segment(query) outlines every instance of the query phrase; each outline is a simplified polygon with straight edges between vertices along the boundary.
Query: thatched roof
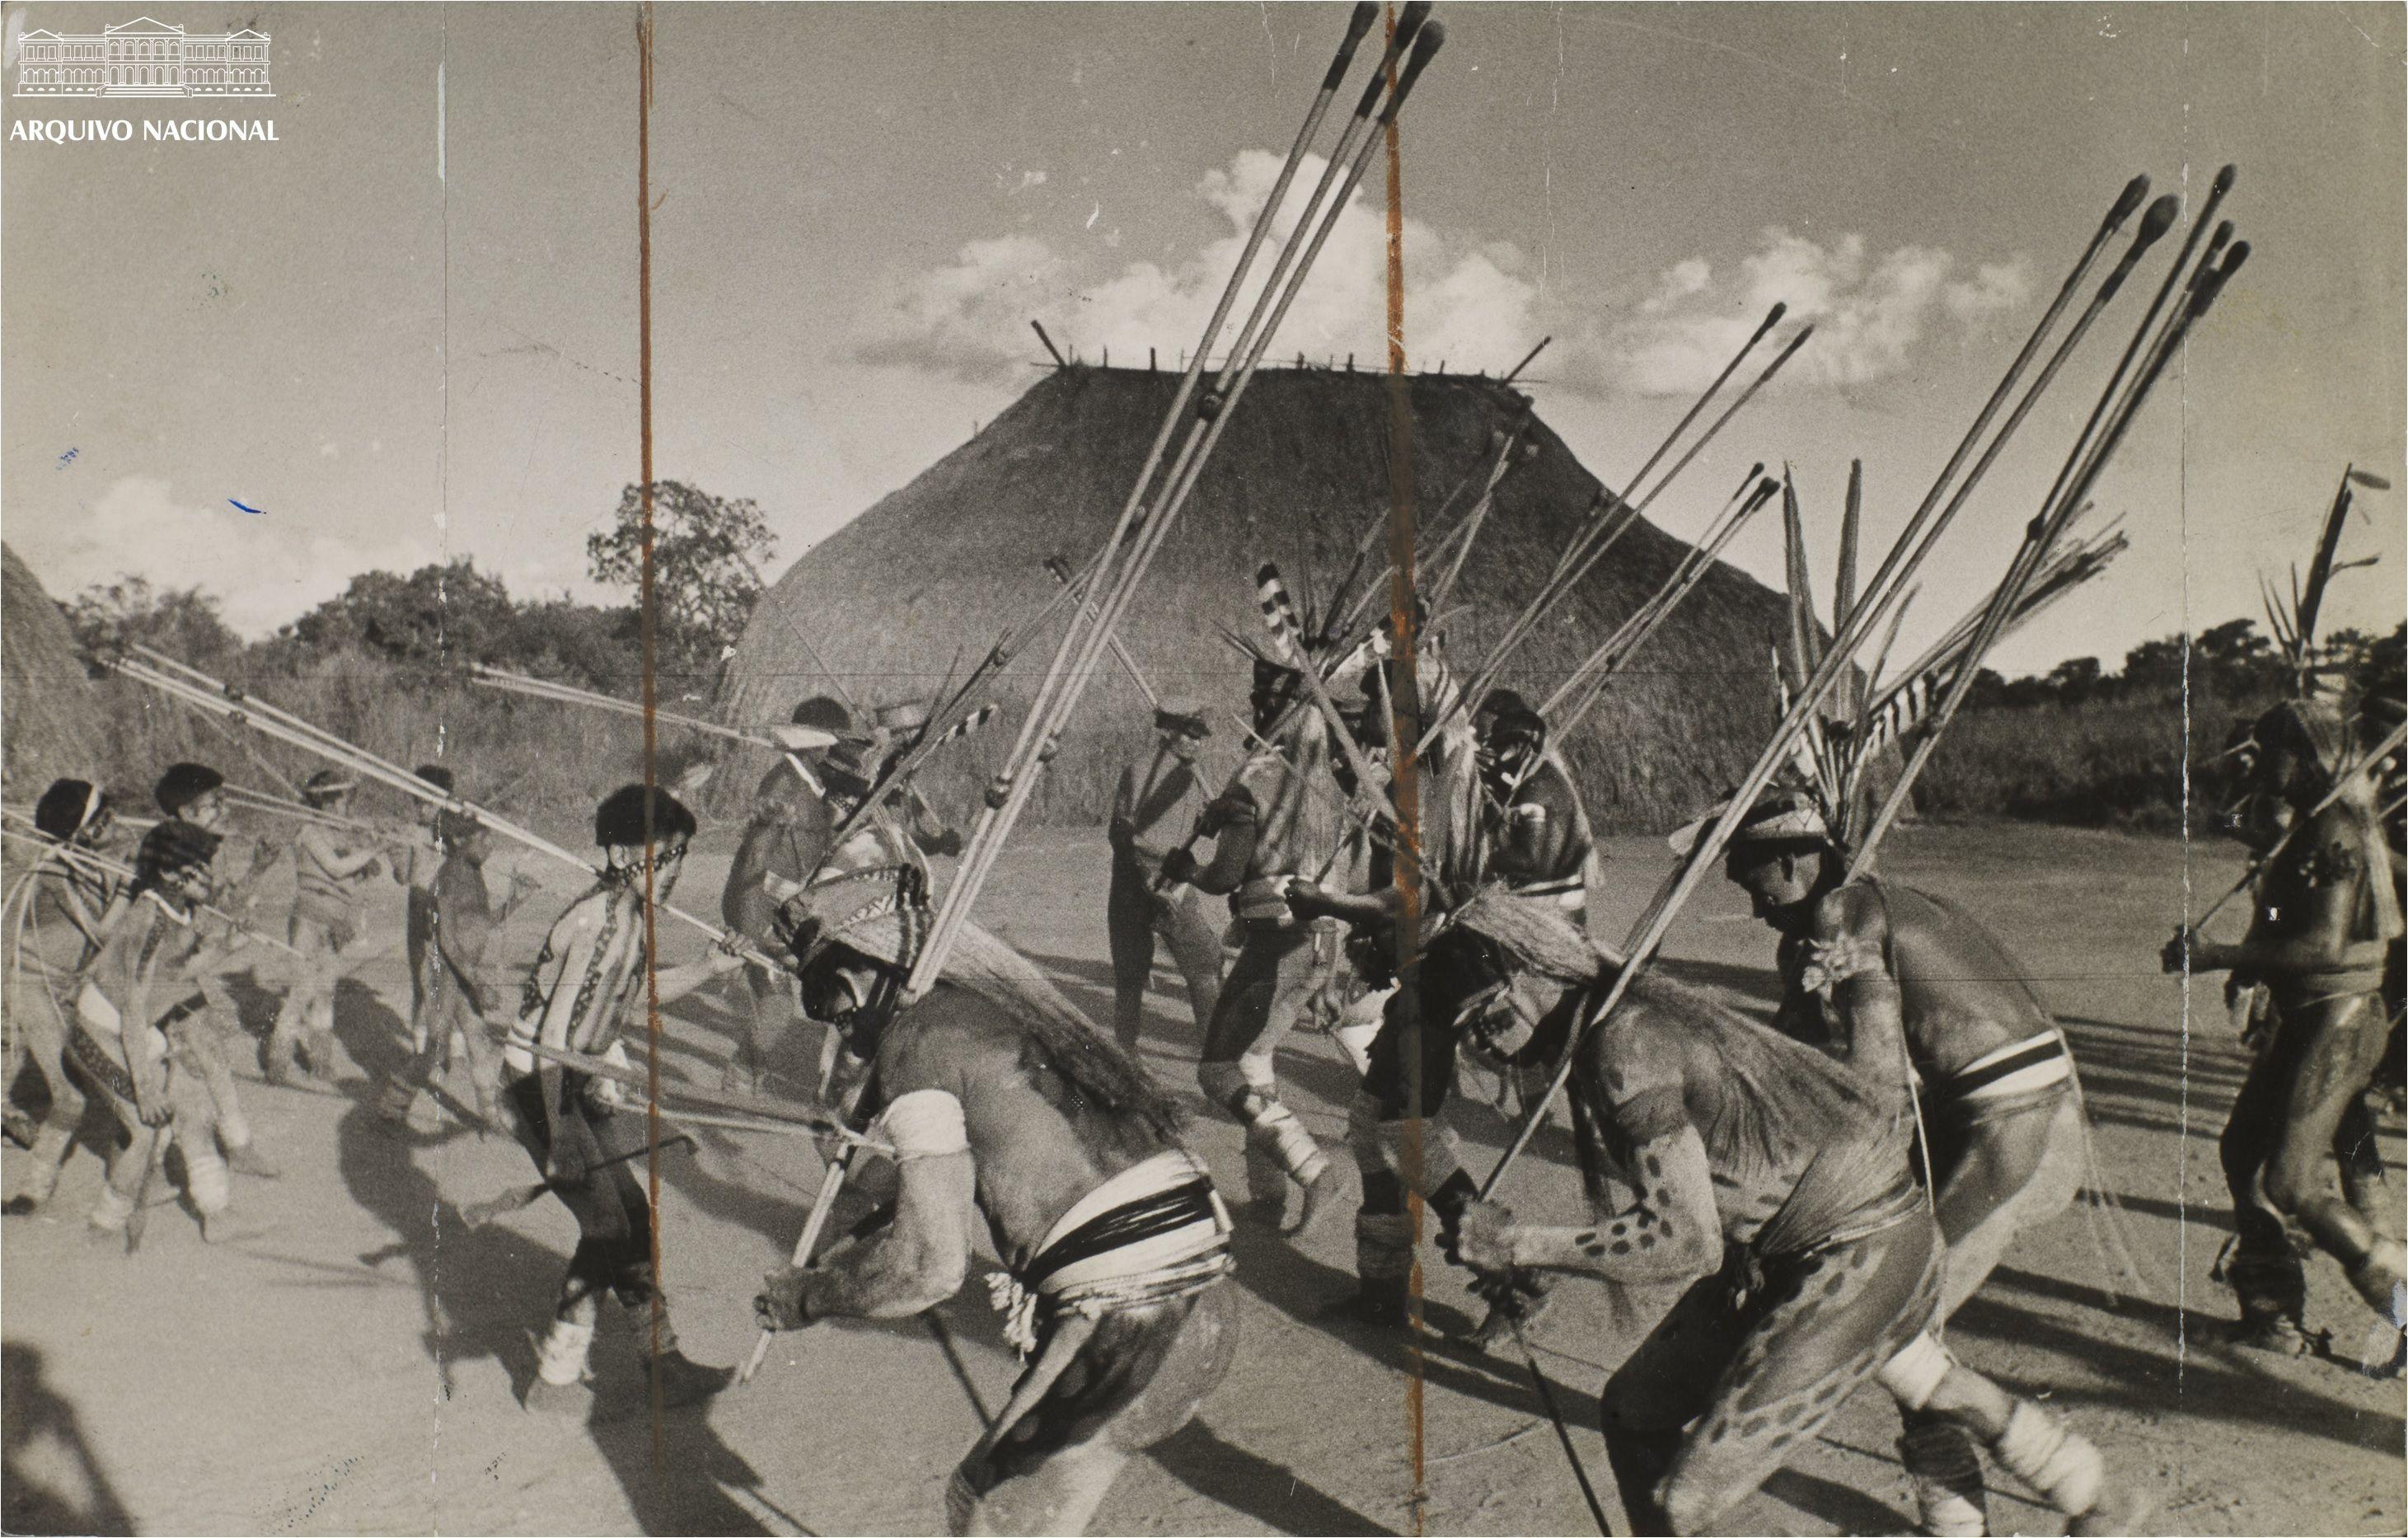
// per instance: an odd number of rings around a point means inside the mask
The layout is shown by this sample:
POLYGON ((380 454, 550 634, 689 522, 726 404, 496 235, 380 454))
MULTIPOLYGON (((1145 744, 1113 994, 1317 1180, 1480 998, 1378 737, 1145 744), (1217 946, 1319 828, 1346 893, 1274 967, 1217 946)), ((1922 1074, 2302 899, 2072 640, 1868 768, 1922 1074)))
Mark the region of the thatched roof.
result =
MULTIPOLYGON (((1054 371, 970 440, 797 560, 757 607, 728 670, 738 712, 748 722, 780 720, 801 696, 824 688, 811 648, 868 703, 928 697, 961 655, 965 668, 1057 590, 1041 562, 1055 553, 1082 563, 1106 537, 1178 381, 1170 373, 1073 367, 1054 371)), ((1217 634, 1216 621, 1250 637, 1261 632, 1252 577, 1260 560, 1278 560, 1298 595, 1336 583, 1361 532, 1389 506, 1389 383, 1380 375, 1266 368, 1255 378, 1121 632, 1157 687, 1242 712, 1248 666, 1217 634)), ((1670 827, 1742 772, 1771 725, 1769 640, 1786 621, 1783 598, 1734 569, 1717 566, 1641 660, 1643 675, 1621 683, 1566 746, 1600 827, 1670 827)), ((1527 435, 1539 455, 1509 476, 1454 598, 1448 654, 1464 669, 1535 593, 1592 501, 1598 482, 1541 421, 1527 435)), ((1660 584, 1687 546, 1649 524, 1629 531, 1521 655, 1514 684, 1535 699, 1660 584)), ((1484 463, 1493 432, 1509 427, 1526 399, 1492 379, 1438 375, 1409 379, 1417 497, 1426 514, 1484 463)), ((1123 758, 1147 740, 1149 722, 1136 692, 1115 667, 1088 692, 1035 811, 1054 822, 1098 818, 1123 758)), ((999 691, 1007 710, 979 748, 929 780, 939 807, 957 808, 1004 751, 1058 632, 1050 631, 1017 656, 999 691)), ((1227 761, 1234 727, 1216 719, 1215 749, 1227 761)))
POLYGON ((5 702, 5 731, 0 731, 0 771, 12 799, 32 799, 59 776, 92 777, 104 767, 96 693, 79 658, 71 632, 58 606, 14 551, 0 544, 0 702, 5 702))

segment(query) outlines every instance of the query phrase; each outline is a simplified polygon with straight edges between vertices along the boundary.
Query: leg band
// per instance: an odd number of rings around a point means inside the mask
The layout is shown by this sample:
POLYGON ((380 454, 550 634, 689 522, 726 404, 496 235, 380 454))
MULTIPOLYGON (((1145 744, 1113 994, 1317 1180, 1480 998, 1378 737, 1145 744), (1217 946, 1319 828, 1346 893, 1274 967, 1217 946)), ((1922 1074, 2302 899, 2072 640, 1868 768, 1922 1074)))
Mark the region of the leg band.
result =
POLYGON ((2378 1239, 2364 1260, 2348 1271, 2349 1279, 2369 1306, 2396 1329, 2408 1325, 2408 1294, 2403 1294, 2403 1285, 2408 1283, 2408 1246, 2397 1240, 2378 1239))
POLYGON ((1383 1157, 1393 1170, 1427 1200, 1445 1188, 1450 1179, 1464 1172, 1459 1155, 1460 1141, 1451 1127, 1426 1118, 1419 1122, 1418 1179, 1408 1156, 1414 1152, 1409 1145, 1410 1129, 1416 1124, 1410 1120, 1383 1121, 1378 1128, 1383 1157))
POLYGON ((1275 1100, 1260 1105, 1250 1120, 1250 1141, 1259 1141, 1267 1144, 1287 1174, 1300 1185, 1312 1185, 1326 1169, 1329 1159, 1292 1111, 1275 1100))
POLYGON ((1207 1060, 1198 1064, 1197 1082, 1207 1100, 1243 1120, 1246 1116, 1244 1102, 1248 1085, 1238 1062, 1207 1060))
POLYGON ((1954 1363, 1947 1352, 1928 1331, 1920 1332, 1878 1372, 1878 1380, 1904 1410, 1922 1411, 1954 1363))
POLYGON ((112 1185, 105 1184, 88 1217, 91 1227, 108 1232, 120 1232, 125 1229, 135 1210, 133 1199, 112 1185))
POLYGON ((1355 1222, 1357 1276, 1366 1281, 1401 1279, 1411 1274, 1414 1247, 1411 1219, 1404 1214, 1358 1213, 1355 1222))
POLYGON ((2097 1504, 2105 1472, 2097 1447, 2032 1401, 2017 1401, 1994 1451, 1999 1462, 2042 1495, 2055 1510, 2075 1517, 2086 1514, 2097 1504))
POLYGON ((187 1189, 196 1210, 205 1216, 225 1212, 231 1203, 231 1180, 227 1165, 213 1148, 196 1149, 188 1143, 183 1147, 187 1189))
POLYGON ((539 1346, 538 1373, 543 1382, 564 1387, 579 1383, 584 1374, 595 1332, 594 1325, 555 1318, 539 1346))
POLYGON ((1898 1445, 1901 1461, 1910 1475, 1918 1508, 1920 1531, 1931 1538, 1980 1538, 1986 1531, 1985 1493, 1979 1458, 1969 1433, 1955 1423, 1935 1417, 1910 1416, 1907 1430, 1898 1445))

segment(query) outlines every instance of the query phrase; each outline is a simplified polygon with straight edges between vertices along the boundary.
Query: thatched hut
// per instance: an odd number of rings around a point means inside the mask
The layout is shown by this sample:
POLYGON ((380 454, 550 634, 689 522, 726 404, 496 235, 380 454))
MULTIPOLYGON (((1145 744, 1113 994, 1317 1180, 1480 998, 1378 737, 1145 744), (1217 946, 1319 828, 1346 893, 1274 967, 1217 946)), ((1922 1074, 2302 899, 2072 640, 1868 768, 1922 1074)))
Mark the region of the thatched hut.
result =
POLYGON ((91 776, 104 766, 102 733, 96 696, 62 611, 14 551, 0 544, 0 712, 5 712, 5 729, 0 729, 0 772, 11 800, 31 799, 58 775, 91 776))
MULTIPOLYGON (((738 717, 754 723, 781 719, 799 697, 827 687, 814 654, 867 703, 926 697, 1057 591, 1046 557, 1083 561, 1107 536, 1179 381, 1153 370, 1069 367, 1052 373, 971 439, 797 560, 757 606, 727 673, 738 717)), ((1157 686, 1242 711, 1248 663, 1218 636, 1216 621, 1251 636, 1261 630, 1252 575, 1262 559, 1278 560, 1298 592, 1336 583, 1362 531, 1389 506, 1390 385, 1383 376, 1320 369, 1264 369, 1254 380, 1121 630, 1128 648, 1157 686)), ((1714 568, 1639 665, 1567 745, 1600 826, 1635 831, 1676 824, 1742 772, 1772 723, 1768 642, 1785 623, 1784 600, 1734 568, 1714 568)), ((1452 601, 1449 655, 1469 664, 1537 591, 1599 486, 1543 422, 1532 423, 1536 457, 1509 476, 1452 601)), ((1536 698, 1658 586, 1688 546, 1644 522, 1627 534, 1520 655, 1516 684, 1536 698)), ((1483 467, 1492 440, 1528 403, 1517 391, 1487 378, 1427 374, 1409 379, 1417 499, 1427 511, 1483 467)), ((1055 823, 1098 819, 1121 759, 1146 739, 1140 697, 1115 668, 1089 691, 1034 811, 1055 823)), ((1058 631, 1025 647, 1000 683, 1006 712, 982 747, 930 778, 939 805, 958 805, 1000 757, 1058 631)), ((1234 726, 1215 727, 1225 760, 1234 726)))

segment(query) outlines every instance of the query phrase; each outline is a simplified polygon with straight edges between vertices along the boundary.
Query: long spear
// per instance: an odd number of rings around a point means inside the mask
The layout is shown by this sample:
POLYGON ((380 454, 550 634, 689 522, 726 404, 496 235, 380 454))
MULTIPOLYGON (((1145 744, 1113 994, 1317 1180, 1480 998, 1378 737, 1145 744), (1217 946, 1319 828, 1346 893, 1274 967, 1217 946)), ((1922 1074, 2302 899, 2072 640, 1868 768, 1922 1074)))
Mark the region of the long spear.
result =
POLYGON ((1660 589, 1619 625, 1540 706, 1540 713, 1552 721, 1555 736, 1566 734, 1583 719, 1602 695, 1607 681, 1623 669, 1699 583, 1730 541, 1780 487, 1768 476, 1758 482, 1752 495, 1734 510, 1727 510, 1722 521, 1682 558, 1660 589), (1577 696, 1578 703, 1558 721, 1555 712, 1577 696))
MULTIPOLYGON (((1670 924, 1776 769, 1790 757, 1791 743, 1816 712, 1870 628, 1898 597, 1932 546, 1928 539, 1916 543, 1947 490, 2106 245, 2147 194, 2147 178, 2136 177, 2124 190, 2086 246, 2065 281, 1890 550, 1846 624, 1842 625, 1814 677, 1800 690, 1765 749, 1705 838, 1694 848, 1676 883, 1651 909, 1627 946, 1627 955, 1605 998, 1567 1046, 1544 1095, 1536 1102, 1482 1186, 1483 1196, 1490 1196, 1543 1121, 1577 1063, 1579 1037, 1609 1016, 1658 950, 1670 924)), ((1962 492, 1931 530, 1936 537, 1962 502, 1962 492)), ((2044 370, 2033 392, 2045 385, 2050 374, 2044 370)))
MULTIPOLYGON (((641 704, 553 681, 541 680, 480 664, 472 668, 472 681, 481 686, 559 703, 581 705, 625 716, 640 718, 647 712, 641 704)), ((657 710, 652 713, 660 721, 740 743, 780 753, 811 751, 833 746, 838 740, 834 734, 813 728, 787 727, 775 739, 680 712, 657 710)))
POLYGON ((1668 486, 1775 375, 1814 333, 1812 323, 1802 328, 1644 495, 1630 500, 1649 471, 1707 404, 1760 339, 1785 312, 1785 305, 1776 304, 1753 336, 1632 479, 1620 501, 1627 510, 1610 536, 1595 542, 1528 605, 1492 651, 1472 683, 1468 683, 1450 711, 1442 712, 1426 727, 1415 754, 1426 752, 1450 723, 1454 711, 1469 709, 1493 687, 1506 662, 1534 629, 1594 568, 1614 539, 1633 524, 1668 486))
MULTIPOLYGON (((1135 525, 1135 541, 1089 625, 1074 615, 1002 779, 991 792, 961 871, 936 915, 930 937, 907 985, 907 998, 923 996, 940 974, 955 936, 1011 826, 1025 807, 1058 733, 1084 689, 1104 635, 1116 625, 1246 389, 1267 347, 1362 178, 1377 143, 1373 129, 1394 123, 1416 79, 1442 41, 1443 30, 1408 6, 1387 51, 1305 209, 1309 220, 1352 146, 1356 151, 1310 242, 1299 249, 1293 240, 1284 248, 1241 335, 1231 367, 1198 409, 1198 421, 1169 473, 1168 495, 1141 526, 1135 520, 1146 482, 1142 477, 1106 548, 1117 550, 1135 525), (1371 112, 1411 26, 1412 50, 1375 125, 1371 112)), ((1235 293, 1234 282, 1214 317, 1214 331, 1235 293)), ((1159 441, 1167 439, 1173 423, 1167 420, 1159 441)))
MULTIPOLYGON (((2184 336, 2220 291, 2222 283, 2245 260, 2249 248, 2243 241, 2232 247, 2212 283, 2203 284, 2153 352, 2094 440, 2092 434, 2123 381, 2131 350, 2111 378, 2100 406, 2074 444, 2055 489, 2055 503, 2042 505, 1956 669, 1949 690, 1924 730, 1914 752, 1859 842, 1851 861, 1850 878, 1870 870, 1880 841, 1906 804, 1915 780, 1933 754, 1940 736, 1970 691, 1982 660, 2022 601, 2045 558, 2083 503, 2184 336)), ((2132 251, 2109 279, 2083 323, 2105 303, 2131 266, 2141 248, 2171 225, 2178 207, 2170 196, 2150 208, 2132 251)), ((2172 289, 2172 274, 2135 333, 2135 343, 2147 335, 2158 307, 2172 289)), ((2229 184, 2230 167, 2216 180, 2219 189, 2229 184)), ((2079 337, 2082 326, 2077 324, 2068 345, 2079 337)))
MULTIPOLYGON (((88 873, 112 876, 123 881, 132 881, 136 873, 133 868, 114 858, 81 847, 60 845, 47 836, 0 826, 0 838, 9 838, 45 850, 67 864, 80 867, 88 873)), ((225 923, 234 932, 294 956, 302 954, 294 945, 245 927, 230 913, 211 904, 195 904, 201 913, 225 923)), ((20 819, 20 814, 9 809, 4 815, 13 820, 23 820, 31 826, 31 819, 20 819)))
MULTIPOLYGON (((468 799, 444 791, 373 755, 212 679, 216 693, 121 657, 112 665, 124 674, 156 689, 249 726, 265 736, 324 756, 425 803, 472 817, 502 835, 593 875, 600 873, 592 862, 468 799)), ((757 966, 775 970, 781 965, 753 945, 683 910, 655 902, 652 906, 757 966)))

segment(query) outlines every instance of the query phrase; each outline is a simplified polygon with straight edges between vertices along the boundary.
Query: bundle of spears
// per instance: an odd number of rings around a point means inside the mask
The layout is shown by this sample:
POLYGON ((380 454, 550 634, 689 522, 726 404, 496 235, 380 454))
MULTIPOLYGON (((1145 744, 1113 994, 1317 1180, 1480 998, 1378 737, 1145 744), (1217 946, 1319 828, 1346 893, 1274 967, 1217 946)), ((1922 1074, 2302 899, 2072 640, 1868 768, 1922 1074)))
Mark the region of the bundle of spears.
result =
POLYGON ((1869 755, 1894 741, 1905 750, 1905 766, 1876 808, 1842 801, 1831 835, 1847 854, 1850 877, 1865 874, 1995 641, 2121 547, 2112 539, 2069 544, 2069 531, 2164 371, 2249 254, 2229 222, 2208 227, 2237 173, 2229 165, 2217 175, 2179 251, 2064 458, 2000 581, 1919 665, 1920 690, 1880 683, 1878 658, 1868 670, 1856 660, 1878 628, 1894 629, 1914 576, 2091 326, 2181 212, 2171 194, 2147 206, 2131 243, 2078 312, 1993 435, 1990 430, 2113 240, 2147 196, 2148 179, 2138 176, 2124 189, 1936 479, 1861 591, 1856 574, 1860 478, 1853 478, 1828 642, 1813 611, 1794 512, 1789 543, 1793 615, 1786 667, 1793 676, 1783 718, 1758 757, 1626 941, 1614 980, 1567 1046, 1545 1094, 1534 1103, 1482 1186, 1489 1196, 1530 1142, 1570 1077, 1580 1038, 1608 1018, 1657 953, 1669 929, 1763 791, 1785 769, 1855 780, 1869 755))
MULTIPOLYGON (((268 739, 329 760, 364 781, 380 783, 423 803, 471 818, 502 836, 589 874, 597 874, 593 862, 480 805, 431 783, 408 769, 242 690, 149 648, 137 646, 106 663, 118 672, 215 719, 247 726, 268 739)), ((779 964, 744 941, 696 916, 664 903, 654 908, 757 966, 775 970, 779 964)))

